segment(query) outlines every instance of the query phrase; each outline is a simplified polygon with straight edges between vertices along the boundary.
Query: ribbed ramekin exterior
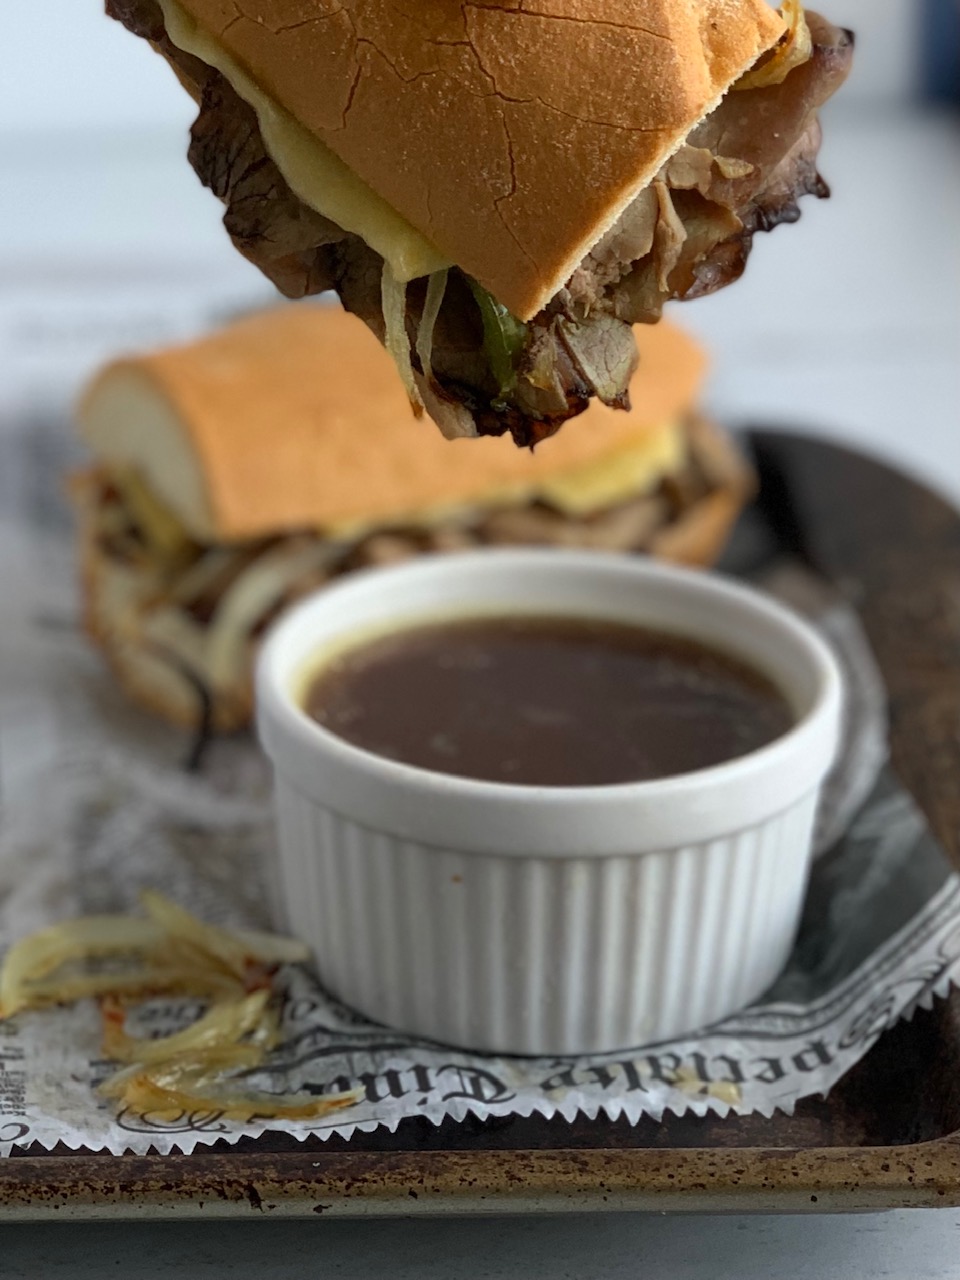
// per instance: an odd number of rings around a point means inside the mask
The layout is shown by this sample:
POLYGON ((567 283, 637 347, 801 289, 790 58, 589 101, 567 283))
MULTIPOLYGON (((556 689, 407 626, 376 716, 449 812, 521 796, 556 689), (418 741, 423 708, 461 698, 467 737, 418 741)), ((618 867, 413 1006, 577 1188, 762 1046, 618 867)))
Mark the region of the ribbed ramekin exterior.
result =
POLYGON ((316 803, 279 777, 277 803, 282 878, 290 926, 313 950, 321 979, 333 994, 373 1019, 417 1035, 476 1050, 537 1055, 612 1051, 675 1036, 708 1025, 759 997, 782 969, 795 937, 807 877, 816 792, 776 816, 728 837, 636 856, 531 857, 487 855, 434 848, 366 828, 316 803))

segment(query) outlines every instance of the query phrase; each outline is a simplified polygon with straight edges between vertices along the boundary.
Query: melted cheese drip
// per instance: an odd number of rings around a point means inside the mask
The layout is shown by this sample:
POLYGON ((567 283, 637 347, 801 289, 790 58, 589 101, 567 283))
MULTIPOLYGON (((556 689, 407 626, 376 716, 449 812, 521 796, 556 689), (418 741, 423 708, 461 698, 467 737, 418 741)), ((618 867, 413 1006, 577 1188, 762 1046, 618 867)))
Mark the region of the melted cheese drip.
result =
POLYGON ((288 184, 300 200, 344 230, 357 235, 388 262, 397 281, 406 282, 452 265, 406 219, 362 181, 338 156, 262 90, 236 60, 189 16, 176 0, 159 0, 170 40, 178 48, 219 71, 238 95, 255 110, 266 149, 288 184))
MULTIPOLYGON (((642 441, 615 448, 602 457, 541 478, 489 484, 482 494, 460 503, 443 502, 407 511, 400 510, 371 519, 347 519, 316 526, 317 532, 332 539, 355 541, 385 528, 400 527, 429 531, 445 524, 467 524, 494 509, 541 500, 572 519, 587 517, 635 497, 642 497, 656 487, 665 476, 679 472, 687 458, 687 437, 682 425, 674 421, 649 432, 642 441)), ((471 440, 465 447, 476 447, 471 440)))
POLYGON ((536 496, 542 497, 565 514, 574 517, 586 516, 648 492, 666 476, 680 470, 686 458, 686 438, 680 424, 670 424, 638 444, 625 446, 580 467, 545 479, 538 483, 536 496))

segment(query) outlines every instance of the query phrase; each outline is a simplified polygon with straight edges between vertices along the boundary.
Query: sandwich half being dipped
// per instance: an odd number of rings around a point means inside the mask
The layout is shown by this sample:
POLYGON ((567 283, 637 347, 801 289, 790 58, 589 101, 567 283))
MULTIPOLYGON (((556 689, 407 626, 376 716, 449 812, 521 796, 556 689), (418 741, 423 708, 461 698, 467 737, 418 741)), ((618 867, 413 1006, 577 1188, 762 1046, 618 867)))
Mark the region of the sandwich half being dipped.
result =
POLYGON ((252 316, 196 343, 110 364, 95 379, 79 404, 79 424, 95 462, 74 484, 79 509, 86 624, 130 696, 176 723, 229 730, 244 726, 251 713, 251 666, 261 635, 284 608, 311 590, 351 570, 428 553, 490 545, 535 544, 648 553, 696 565, 714 560, 751 489, 751 473, 731 443, 696 410, 706 359, 694 340, 667 323, 637 333, 643 358, 632 384, 634 409, 618 413, 596 402, 563 433, 531 452, 515 450, 507 439, 446 442, 425 421, 414 419, 392 361, 364 324, 337 308, 304 304, 252 316))
POLYGON ((410 394, 450 436, 511 433, 518 444, 536 443, 596 399, 626 407, 637 356, 632 326, 657 321, 667 300, 699 298, 740 277, 755 233, 797 219, 800 196, 829 194, 817 170, 820 108, 848 75, 852 36, 790 0, 778 14, 765 0, 253 0, 107 0, 108 11, 162 53, 199 106, 189 156, 199 176, 226 204, 225 225, 236 246, 292 298, 331 289, 388 344, 410 394))

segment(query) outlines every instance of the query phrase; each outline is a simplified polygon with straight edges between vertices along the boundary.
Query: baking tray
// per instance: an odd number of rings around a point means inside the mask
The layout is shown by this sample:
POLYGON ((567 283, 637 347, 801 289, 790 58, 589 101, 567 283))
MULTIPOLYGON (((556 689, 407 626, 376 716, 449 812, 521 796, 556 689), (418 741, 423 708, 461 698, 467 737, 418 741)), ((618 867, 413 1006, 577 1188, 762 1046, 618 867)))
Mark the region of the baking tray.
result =
MULTIPOLYGON (((824 1211, 960 1204, 960 997, 956 996, 887 1033, 826 1099, 806 1099, 792 1117, 668 1118, 659 1124, 511 1117, 436 1126, 408 1119, 396 1131, 301 1143, 282 1133, 182 1155, 134 1157, 24 1149, 0 1163, 0 1214, 10 1219, 440 1214, 615 1209, 670 1211, 824 1211)), ((888 684, 894 765, 956 866, 960 866, 960 516, 940 498, 884 465, 820 439, 755 430, 747 434, 761 477, 760 496, 737 530, 724 567, 748 575, 782 559, 800 563, 835 585, 858 610, 888 684)))

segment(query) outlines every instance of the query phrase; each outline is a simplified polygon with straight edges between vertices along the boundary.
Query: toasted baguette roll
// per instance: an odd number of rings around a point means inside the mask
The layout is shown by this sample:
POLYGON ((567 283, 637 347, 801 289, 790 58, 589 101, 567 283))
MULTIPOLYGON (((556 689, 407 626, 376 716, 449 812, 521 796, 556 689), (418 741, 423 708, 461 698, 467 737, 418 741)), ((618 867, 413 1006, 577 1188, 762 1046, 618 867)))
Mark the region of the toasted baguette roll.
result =
POLYGON ((338 537, 386 524, 432 521, 466 508, 520 501, 559 486, 563 479, 623 452, 633 459, 628 488, 640 485, 644 468, 673 467, 678 460, 673 424, 695 400, 706 370, 706 355, 693 339, 672 324, 645 329, 639 335, 644 357, 632 384, 634 405, 630 413, 616 412, 597 403, 562 435, 544 442, 532 452, 511 449, 504 440, 446 441, 414 416, 390 358, 362 322, 334 307, 305 305, 277 309, 243 319, 197 342, 111 363, 92 381, 77 408, 81 432, 95 455, 117 471, 136 471, 197 541, 225 543, 307 528, 338 537))
POLYGON ((801 196, 829 194, 817 171, 820 107, 842 83, 850 66, 852 37, 791 0, 777 14, 765 0, 436 0, 259 0, 107 0, 108 11, 154 46, 199 105, 188 156, 200 178, 226 204, 224 223, 236 247, 292 298, 336 289, 345 307, 364 319, 393 355, 409 396, 449 437, 510 434, 520 446, 544 440, 596 398, 612 407, 627 408, 636 356, 632 325, 658 321, 666 301, 703 296, 740 278, 756 232, 796 219, 801 196))
POLYGON ((750 472, 728 440, 694 411, 707 363, 696 342, 669 324, 637 334, 645 357, 635 378, 635 409, 619 414, 596 404, 567 432, 532 451, 518 451, 505 439, 447 442, 413 416, 389 357, 361 322, 337 309, 303 305, 252 316, 195 343, 113 363, 95 378, 79 405, 80 426, 96 462, 74 485, 80 517, 86 625, 126 690, 138 703, 178 724, 234 730, 250 720, 252 661, 265 628, 291 603, 343 572, 423 554, 486 545, 546 545, 649 552, 693 564, 707 564, 718 554, 750 488, 750 472))
MULTIPOLYGON (((446 261, 468 272, 523 321, 532 318, 559 291, 576 267, 736 79, 784 34, 784 22, 765 0, 535 0, 529 3, 454 4, 447 0, 419 0, 405 7, 386 0, 319 0, 305 7, 285 0, 262 0, 255 6, 212 0, 176 0, 181 10, 264 94, 332 152, 446 261)), ((182 25, 173 31, 175 0, 162 3, 175 44, 186 39, 182 25)))

